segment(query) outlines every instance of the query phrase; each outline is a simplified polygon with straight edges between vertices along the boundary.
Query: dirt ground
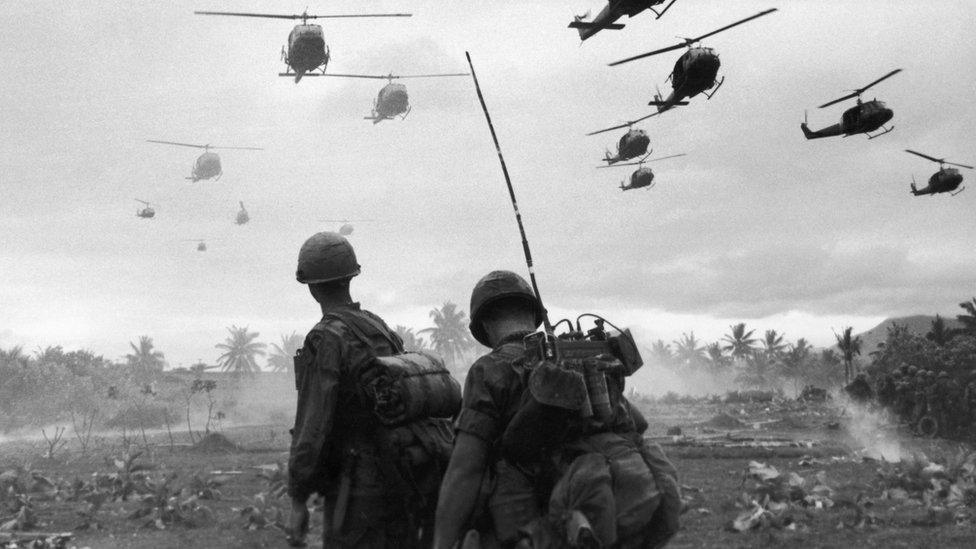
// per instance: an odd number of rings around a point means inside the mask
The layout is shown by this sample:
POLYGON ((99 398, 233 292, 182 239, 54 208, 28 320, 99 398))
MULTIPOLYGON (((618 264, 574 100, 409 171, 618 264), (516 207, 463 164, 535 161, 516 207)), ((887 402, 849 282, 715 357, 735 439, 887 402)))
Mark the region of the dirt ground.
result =
MULTIPOLYGON (((668 405, 641 404, 646 415, 652 419, 648 434, 660 443, 678 467, 688 507, 681 530, 669 547, 976 547, 976 528, 970 520, 933 518, 932 509, 915 500, 888 498, 879 471, 887 465, 873 458, 873 441, 852 436, 851 418, 840 409, 821 405, 693 403, 668 405), (748 501, 757 497, 746 474, 752 461, 774 467, 784 475, 793 472, 812 483, 815 476, 829 486, 831 506, 791 509, 787 521, 775 520, 744 532, 732 531, 728 526, 748 509, 748 501), (665 435, 672 427, 681 427, 682 435, 665 435)), ((65 488, 30 495, 37 532, 74 532, 69 546, 98 548, 151 547, 286 547, 283 532, 273 524, 288 512, 287 496, 275 497, 275 464, 287 460, 287 427, 266 425, 225 429, 223 434, 238 447, 191 448, 184 440, 171 448, 165 434, 151 438, 151 451, 138 459, 154 467, 144 473, 155 480, 176 473, 170 486, 187 488, 176 499, 185 499, 206 485, 219 491, 219 497, 195 499, 207 511, 197 511, 199 526, 152 521, 153 517, 129 518, 142 506, 137 497, 106 501, 89 522, 98 529, 78 530, 86 503, 72 499, 65 488), (202 481, 193 492, 194 476, 202 481)), ((86 455, 70 444, 51 459, 44 458, 44 440, 0 443, 0 472, 21 466, 60 486, 70 485, 74 479, 91 481, 93 473, 118 472, 122 449, 108 437, 86 455)), ((889 428, 884 440, 897 440, 904 455, 923 454, 935 462, 972 449, 963 443, 915 438, 904 432, 889 428)), ((311 547, 321 547, 321 517, 313 512, 311 547)))

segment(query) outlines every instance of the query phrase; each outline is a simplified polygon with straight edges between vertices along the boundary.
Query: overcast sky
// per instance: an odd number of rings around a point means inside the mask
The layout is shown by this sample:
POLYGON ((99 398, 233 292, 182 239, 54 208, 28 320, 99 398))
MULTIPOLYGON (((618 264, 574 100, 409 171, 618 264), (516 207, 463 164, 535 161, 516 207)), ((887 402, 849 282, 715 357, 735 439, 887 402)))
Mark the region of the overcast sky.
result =
MULTIPOLYGON (((957 314, 957 304, 975 293, 976 192, 917 198, 907 192, 912 175, 922 183, 938 166, 903 152, 906 147, 965 163, 974 163, 976 44, 971 38, 974 2, 809 1, 715 2, 680 0, 661 21, 642 13, 621 31, 604 31, 582 44, 567 24, 575 12, 601 9, 600 0, 513 2, 400 1, 308 3, 309 12, 412 11, 413 19, 324 21, 334 73, 458 72, 466 69, 464 50, 471 52, 520 199, 545 301, 556 317, 590 311, 631 326, 645 344, 693 330, 703 340, 717 340, 734 321, 827 345, 833 328, 867 329, 887 316, 920 313, 957 314), (656 84, 662 87, 680 51, 610 68, 606 63, 698 35, 773 6, 781 11, 705 40, 720 53, 726 83, 711 102, 696 96, 689 106, 643 122, 656 155, 688 153, 654 165, 657 187, 623 194, 616 187, 634 168, 596 170, 605 148, 614 148, 623 130, 586 138, 585 133, 647 114, 656 84), (815 107, 896 68, 905 70, 867 93, 893 107, 895 132, 872 141, 859 137, 805 141, 798 126, 807 110, 812 128, 835 124, 850 102, 821 110, 815 107)), ((151 335, 172 366, 215 360, 228 325, 248 326, 269 343, 284 333, 307 331, 318 319, 317 306, 294 276, 298 248, 315 231, 338 229, 321 219, 362 219, 351 238, 364 271, 353 283, 354 296, 390 323, 426 328, 430 309, 452 300, 466 309, 471 287, 486 272, 500 267, 526 273, 511 206, 470 78, 406 81, 414 109, 407 119, 373 125, 364 120, 383 81, 279 78, 281 49, 292 21, 194 16, 194 8, 299 13, 307 2, 3 2, 0 20, 0 167, 0 347, 62 345, 120 358, 140 335, 151 335), (185 181, 198 150, 147 144, 145 138, 266 148, 262 151, 222 151, 224 177, 218 181, 185 181), (156 219, 137 219, 135 197, 157 203, 156 219), (252 216, 247 226, 232 223, 241 199, 252 216), (198 253, 190 238, 207 239, 208 252, 198 253)))

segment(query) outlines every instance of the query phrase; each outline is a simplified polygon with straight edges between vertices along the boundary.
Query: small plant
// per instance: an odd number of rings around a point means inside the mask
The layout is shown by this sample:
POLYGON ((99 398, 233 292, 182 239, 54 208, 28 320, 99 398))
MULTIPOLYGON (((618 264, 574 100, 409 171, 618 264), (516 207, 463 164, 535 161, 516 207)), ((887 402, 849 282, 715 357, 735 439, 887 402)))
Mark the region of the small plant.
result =
POLYGON ((91 410, 85 413, 77 413, 72 409, 70 413, 74 435, 82 449, 82 454, 87 455, 88 450, 92 437, 92 432, 99 410, 93 407, 91 410))
POLYGON ((64 447, 67 443, 67 441, 62 439, 65 432, 65 427, 56 427, 51 437, 47 436, 45 429, 42 428, 42 434, 48 446, 48 450, 44 456, 48 459, 53 459, 56 452, 64 447))
POLYGON ((180 526, 188 528, 202 527, 213 523, 215 519, 214 513, 209 508, 198 503, 198 496, 192 495, 185 497, 183 493, 187 491, 175 489, 172 484, 178 476, 174 473, 163 478, 160 482, 152 483, 152 491, 142 496, 140 507, 128 517, 134 520, 148 518, 142 527, 149 528, 164 529, 174 526, 180 526))

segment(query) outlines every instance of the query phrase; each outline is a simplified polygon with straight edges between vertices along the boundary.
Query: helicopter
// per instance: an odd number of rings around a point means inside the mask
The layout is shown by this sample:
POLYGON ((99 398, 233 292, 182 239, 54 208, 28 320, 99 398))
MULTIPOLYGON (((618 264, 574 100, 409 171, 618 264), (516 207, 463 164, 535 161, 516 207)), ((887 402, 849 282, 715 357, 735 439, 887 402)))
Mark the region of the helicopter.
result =
POLYGON ((205 252, 207 249, 207 245, 203 239, 184 239, 184 241, 193 242, 197 242, 196 248, 198 252, 205 252))
POLYGON ((623 24, 616 23, 617 20, 625 15, 632 17, 647 9, 656 14, 658 20, 678 0, 672 0, 659 12, 652 7, 663 4, 666 0, 609 0, 607 4, 592 21, 585 21, 589 16, 589 12, 584 15, 575 17, 568 27, 577 29, 582 42, 604 29, 617 30, 624 28, 623 24))
POLYGON ((391 120, 398 116, 404 120, 411 109, 405 85, 392 82, 396 79, 442 77, 469 76, 471 73, 451 73, 407 75, 395 75, 391 73, 386 75, 339 74, 329 73, 322 76, 351 78, 374 79, 385 79, 389 82, 380 90, 374 103, 371 115, 363 118, 367 120, 372 120, 374 125, 384 120, 391 120))
POLYGON ((319 222, 338 223, 340 224, 337 232, 343 236, 350 236, 354 230, 354 226, 350 223, 355 222, 372 222, 372 219, 366 219, 352 220, 344 219, 340 220, 330 219, 320 219, 319 222))
POLYGON ((701 46, 691 47, 697 42, 723 31, 776 11, 776 7, 757 14, 695 38, 685 38, 683 43, 641 54, 610 63, 610 67, 651 56, 688 47, 687 51, 679 57, 668 79, 672 82, 673 92, 664 100, 659 91, 648 104, 657 107, 659 112, 665 111, 680 103, 685 98, 691 98, 703 92, 710 100, 724 82, 724 77, 716 82, 716 77, 721 64, 717 53, 711 48, 701 46), (704 92, 713 88, 711 94, 704 92))
POLYGON ((150 219, 155 216, 155 211, 149 202, 138 199, 134 199, 138 202, 142 203, 145 206, 141 209, 137 209, 136 216, 141 218, 150 219))
POLYGON ((301 20, 301 24, 295 26, 288 36, 287 46, 283 46, 281 56, 288 69, 278 75, 284 77, 293 77, 296 84, 305 76, 319 76, 324 74, 330 58, 329 47, 325 44, 323 31, 320 25, 307 23, 311 19, 379 17, 412 17, 410 13, 358 14, 324 15, 309 15, 306 10, 301 15, 251 13, 212 11, 194 11, 199 15, 216 15, 261 18, 301 20), (320 69, 321 73, 313 72, 320 69))
POLYGON ((928 194, 935 194, 948 192, 952 197, 966 189, 964 188, 959 188, 963 180, 962 176, 958 170, 954 168, 947 168, 943 165, 948 165, 971 169, 975 168, 972 166, 949 162, 944 159, 939 159, 911 150, 906 149, 905 151, 929 160, 935 162, 939 163, 939 171, 930 176, 927 187, 917 190, 913 175, 913 181, 911 185, 911 193, 916 196, 928 194))
POLYGON ((204 149, 204 153, 197 158, 192 169, 190 177, 184 178, 193 182, 211 179, 219 180, 222 174, 222 170, 219 155, 210 151, 210 149, 241 150, 263 150, 262 148, 250 147, 220 147, 207 144, 203 145, 154 140, 147 140, 147 142, 204 149))
MULTIPOLYGON (((654 174, 650 167, 644 167, 644 163, 685 156, 685 153, 672 155, 653 159, 643 159, 637 162, 618 164, 612 167, 632 166, 635 165, 639 166, 637 170, 632 173, 629 184, 626 184, 622 181, 619 188, 623 191, 644 188, 648 189, 654 186, 654 174)), ((599 168, 607 168, 612 166, 599 166, 599 168)))
POLYGON ((847 136, 864 133, 871 139, 890 132, 895 127, 887 128, 883 125, 893 118, 893 111, 886 107, 885 103, 876 99, 866 102, 862 102, 860 97, 865 91, 884 80, 900 72, 902 69, 897 69, 862 88, 854 90, 847 95, 819 106, 820 109, 853 98, 857 97, 857 105, 848 109, 844 112, 840 123, 815 131, 809 130, 806 120, 800 126, 806 139, 814 139, 839 135, 847 136), (873 135, 869 133, 880 128, 885 130, 873 135))
POLYGON ((242 225, 248 223, 250 219, 249 215, 244 206, 242 201, 239 201, 240 206, 240 210, 236 213, 235 223, 238 225, 242 225))
POLYGON ((620 138, 617 148, 618 152, 616 156, 612 156, 609 150, 606 151, 604 160, 610 165, 644 155, 649 154, 647 150, 650 142, 649 138, 644 130, 631 128, 634 124, 655 116, 660 113, 656 112, 649 115, 615 126, 591 132, 585 135, 590 136, 622 128, 628 128, 628 131, 620 138))

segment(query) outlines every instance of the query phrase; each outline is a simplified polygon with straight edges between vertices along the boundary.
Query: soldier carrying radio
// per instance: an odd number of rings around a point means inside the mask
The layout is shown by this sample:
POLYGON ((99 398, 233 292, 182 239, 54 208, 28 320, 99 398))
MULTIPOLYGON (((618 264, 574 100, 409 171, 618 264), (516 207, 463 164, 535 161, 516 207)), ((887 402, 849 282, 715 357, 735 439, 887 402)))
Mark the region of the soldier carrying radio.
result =
POLYGON ((342 235, 323 231, 310 237, 301 248, 296 276, 321 306, 323 318, 309 333, 294 360, 298 402, 290 452, 288 492, 292 499, 288 541, 295 546, 304 545, 309 523, 308 498, 316 492, 324 497, 324 546, 332 548, 429 547, 438 486, 452 448, 450 421, 460 407, 460 388, 439 359, 428 354, 403 353, 402 340, 377 316, 363 309, 350 297, 349 282, 361 272, 352 247, 342 235))
POLYGON ((676 531, 680 504, 675 471, 658 446, 642 439, 647 423, 623 396, 624 378, 641 365, 628 331, 610 337, 603 331, 601 318, 585 336, 577 329, 547 342, 551 332, 534 332, 545 320, 545 311, 529 283, 511 271, 493 271, 481 279, 472 291, 470 332, 477 340, 493 350, 473 363, 466 380, 461 412, 456 423, 457 439, 440 494, 434 540, 435 549, 450 549, 464 534, 463 548, 511 547, 540 549, 572 547, 662 547, 676 531))

